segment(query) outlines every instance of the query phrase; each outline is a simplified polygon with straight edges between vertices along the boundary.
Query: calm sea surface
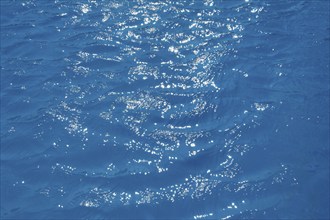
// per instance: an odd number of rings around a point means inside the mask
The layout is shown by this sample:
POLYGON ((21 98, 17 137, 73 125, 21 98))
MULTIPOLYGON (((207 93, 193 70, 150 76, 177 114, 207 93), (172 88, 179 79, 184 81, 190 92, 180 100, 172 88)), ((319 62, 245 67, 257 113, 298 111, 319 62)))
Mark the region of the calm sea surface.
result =
POLYGON ((330 24, 328 0, 137 0, 1 0, 1 219, 319 219, 329 219, 329 48, 330 24))

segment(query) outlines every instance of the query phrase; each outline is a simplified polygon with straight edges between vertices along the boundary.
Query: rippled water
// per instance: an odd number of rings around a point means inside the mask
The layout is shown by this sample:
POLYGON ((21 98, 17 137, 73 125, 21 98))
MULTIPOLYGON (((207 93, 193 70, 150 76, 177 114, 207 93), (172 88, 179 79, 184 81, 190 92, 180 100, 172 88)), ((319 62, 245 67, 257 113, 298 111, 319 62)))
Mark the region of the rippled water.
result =
POLYGON ((329 218, 329 0, 271 0, 267 1, 243 0, 178 0, 140 0, 122 1, 102 0, 56 1, 34 0, 1 0, 1 218, 46 219, 107 219, 111 218, 136 219, 314 219, 329 218))

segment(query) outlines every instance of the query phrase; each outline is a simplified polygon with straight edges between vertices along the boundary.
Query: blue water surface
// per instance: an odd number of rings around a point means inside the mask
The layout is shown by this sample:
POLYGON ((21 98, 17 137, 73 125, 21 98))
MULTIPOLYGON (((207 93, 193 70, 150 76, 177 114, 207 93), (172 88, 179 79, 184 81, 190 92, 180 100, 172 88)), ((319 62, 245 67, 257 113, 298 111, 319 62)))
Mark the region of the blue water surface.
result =
POLYGON ((131 0, 1 0, 1 219, 329 219, 329 47, 330 25, 329 0, 131 0))

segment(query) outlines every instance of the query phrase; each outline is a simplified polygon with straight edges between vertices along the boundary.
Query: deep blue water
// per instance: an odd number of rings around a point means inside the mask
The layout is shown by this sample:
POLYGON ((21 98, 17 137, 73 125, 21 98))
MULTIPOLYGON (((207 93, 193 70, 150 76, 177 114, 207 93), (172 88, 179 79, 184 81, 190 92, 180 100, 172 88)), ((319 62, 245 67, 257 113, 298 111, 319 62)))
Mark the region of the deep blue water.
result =
POLYGON ((55 0, 1 0, 1 219, 268 219, 329 219, 329 0, 180 0, 176 1, 164 0, 79 0, 75 1, 55 0))

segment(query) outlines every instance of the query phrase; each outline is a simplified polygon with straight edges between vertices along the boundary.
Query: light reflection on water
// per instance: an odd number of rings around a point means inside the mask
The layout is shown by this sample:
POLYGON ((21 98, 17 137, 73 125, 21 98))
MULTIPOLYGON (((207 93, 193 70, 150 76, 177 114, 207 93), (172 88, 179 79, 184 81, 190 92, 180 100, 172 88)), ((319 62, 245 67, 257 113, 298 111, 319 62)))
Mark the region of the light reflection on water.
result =
MULTIPOLYGON (((88 140, 89 130, 83 122, 86 118, 93 117, 93 123, 104 124, 104 128, 93 128, 94 135, 100 140, 96 144, 109 148, 125 148, 127 156, 118 161, 104 158, 103 169, 85 171, 85 176, 113 178, 119 176, 151 175, 158 179, 157 173, 162 174, 161 180, 177 173, 172 180, 173 184, 162 184, 158 187, 142 178, 129 178, 138 185, 143 181, 142 187, 128 191, 124 190, 128 184, 121 185, 122 190, 113 190, 106 186, 92 188, 82 196, 79 205, 89 207, 107 206, 111 204, 124 205, 158 204, 165 201, 174 202, 179 199, 194 199, 205 198, 227 181, 236 177, 241 170, 238 157, 242 156, 252 147, 245 143, 239 143, 243 129, 253 129, 258 123, 258 114, 245 113, 243 108, 237 115, 228 112, 229 117, 237 117, 237 123, 231 124, 221 123, 222 114, 221 89, 226 89, 226 84, 219 79, 222 74, 227 74, 222 70, 225 57, 235 57, 237 52, 235 48, 244 36, 244 22, 257 22, 258 14, 263 12, 264 6, 253 6, 248 3, 243 3, 224 12, 221 7, 213 7, 214 1, 204 1, 203 11, 193 3, 183 2, 151 2, 139 1, 134 3, 112 4, 108 5, 94 2, 77 6, 76 10, 80 10, 83 14, 71 16, 72 23, 65 26, 101 26, 103 31, 94 31, 88 34, 86 43, 93 42, 91 46, 87 46, 67 60, 69 69, 62 74, 71 79, 70 88, 60 106, 52 109, 58 114, 52 116, 64 122, 65 128, 70 134, 80 136, 85 144, 82 149, 95 147, 95 143, 91 147, 88 140), (183 168, 186 160, 196 164, 210 156, 214 157, 212 163, 192 168, 183 168), (94 17, 93 10, 104 11, 102 20, 92 22, 83 16, 94 17), (225 17, 223 14, 241 10, 245 12, 238 16, 225 17), (111 172, 106 172, 108 163, 111 163, 111 172), (87 80, 80 84, 81 76, 87 80), (221 152, 221 157, 217 158, 217 152, 221 152), (95 97, 95 90, 100 95, 95 97), (93 108, 93 113, 86 109, 93 108), (177 169, 188 169, 184 172, 177 169), (111 84, 112 80, 118 83, 111 84), (112 131, 117 129, 121 132, 112 131), (213 155, 206 152, 211 151, 213 155)), ((61 166, 61 170, 66 173, 83 173, 84 169, 61 166)), ((247 179, 243 187, 239 184, 238 188, 231 186, 236 193, 245 187, 257 187, 247 179)), ((233 69, 242 80, 249 75, 242 69, 233 69)), ((267 105, 255 103, 254 108, 259 111, 265 110, 267 105)), ((226 209, 238 208, 235 204, 226 209)))
MULTIPOLYGON (((30 181, 19 179, 12 187, 26 187, 35 193, 25 195, 43 202, 55 198, 46 208, 69 210, 79 207, 88 208, 97 208, 103 212, 126 217, 130 216, 123 207, 129 207, 143 217, 147 216, 145 210, 152 208, 163 214, 152 213, 155 217, 215 218, 225 219, 244 215, 249 216, 259 212, 265 215, 284 199, 281 194, 273 194, 275 190, 284 186, 295 188, 299 183, 290 166, 279 161, 266 168, 255 164, 261 161, 268 143, 268 138, 259 133, 268 117, 275 114, 281 106, 283 97, 273 98, 267 91, 263 94, 250 94, 253 79, 259 80, 266 87, 286 75, 281 59, 273 61, 279 67, 275 77, 265 70, 264 76, 256 76, 254 71, 267 68, 267 63, 258 62, 257 68, 254 60, 261 60, 280 49, 274 45, 271 52, 260 51, 271 33, 263 29, 262 22, 273 5, 265 2, 243 1, 131 1, 97 1, 89 0, 72 3, 57 0, 51 3, 30 0, 20 3, 23 10, 33 10, 27 14, 39 14, 40 19, 28 21, 34 28, 45 28, 46 34, 53 33, 49 44, 55 45, 61 59, 54 59, 59 65, 52 75, 46 75, 40 88, 47 96, 36 120, 29 123, 38 125, 31 130, 40 147, 24 155, 33 161, 27 167, 36 166, 32 171, 38 178, 31 176, 30 181), (178 210, 185 203, 190 208, 189 212, 179 214, 178 210), (178 213, 166 213, 172 202, 176 207, 178 213), (239 52, 253 47, 250 60, 246 58, 249 54, 239 52), (258 170, 252 171, 244 167, 250 163, 258 170)), ((36 31, 32 31, 30 39, 42 39, 36 31)), ((23 85, 15 90, 29 90, 29 84, 23 85)), ((30 94, 23 102, 35 101, 30 94)), ((279 130, 270 128, 268 135, 272 135, 279 130)), ((54 58, 45 56, 45 60, 52 63, 54 58)), ((7 134, 15 133, 15 127, 11 127, 7 134)), ((39 48, 47 47, 46 43, 39 48)), ((42 62, 39 66, 48 65, 42 62)))

